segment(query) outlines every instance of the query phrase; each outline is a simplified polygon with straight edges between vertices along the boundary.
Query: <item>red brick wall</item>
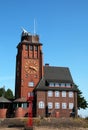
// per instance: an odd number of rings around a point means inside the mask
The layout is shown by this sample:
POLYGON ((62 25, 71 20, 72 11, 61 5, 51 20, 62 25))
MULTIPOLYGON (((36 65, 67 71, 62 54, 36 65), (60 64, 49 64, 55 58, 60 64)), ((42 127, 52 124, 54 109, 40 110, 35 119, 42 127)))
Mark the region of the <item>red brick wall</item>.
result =
POLYGON ((42 53, 40 53, 42 50, 42 46, 39 42, 39 37, 37 36, 29 36, 29 38, 27 38, 27 39, 29 43, 28 46, 29 44, 28 50, 25 50, 25 47, 27 43, 25 42, 21 42, 23 43, 18 44, 18 51, 16 63, 17 65, 19 61, 19 64, 21 65, 17 66, 16 67, 16 83, 15 87, 16 85, 15 94, 16 98, 25 97, 27 97, 28 93, 29 92, 33 91, 33 90, 37 85, 42 77, 43 73, 42 67, 43 68, 42 64, 43 60, 42 57, 42 53), (37 72, 35 73, 37 74, 31 74, 26 72, 25 69, 25 65, 28 60, 31 60, 29 61, 34 60, 37 64, 37 65, 39 68, 37 72), (34 86, 33 87, 29 86, 28 87, 28 82, 33 82, 34 84, 34 86), (30 51, 30 46, 33 41, 33 44, 32 44, 34 48, 33 51, 30 51), (36 44, 38 46, 38 50, 36 52, 35 48, 36 44), (19 76, 17 76, 18 71, 17 71, 19 68, 19 76))
POLYGON ((40 101, 41 101, 45 102, 45 106, 49 103, 47 102, 52 102, 53 104, 53 108, 48 110, 50 111, 48 112, 53 112, 54 110, 53 116, 56 116, 56 112, 59 112, 59 117, 69 117, 71 112, 72 112, 72 109, 69 109, 69 103, 74 103, 75 105, 75 98, 76 98, 73 93, 73 97, 69 97, 68 92, 67 90, 66 95, 66 97, 62 97, 62 92, 60 92, 60 96, 59 97, 55 97, 55 93, 53 91, 53 96, 52 97, 48 97, 48 92, 47 91, 43 92, 44 91, 38 91, 37 94, 37 107, 36 105, 37 109, 37 116, 41 115, 39 116, 45 116, 45 108, 43 109, 39 109, 39 105, 38 107, 40 101), (60 104, 60 108, 59 109, 55 109, 55 102, 59 102, 60 104), (67 104, 67 108, 66 109, 62 109, 62 103, 66 103, 67 104))
POLYGON ((37 100, 36 109, 37 107, 36 112, 36 116, 45 116, 45 108, 43 109, 39 109, 39 102, 41 101, 46 102, 45 98, 46 100, 46 92, 40 91, 38 92, 37 90, 37 100))

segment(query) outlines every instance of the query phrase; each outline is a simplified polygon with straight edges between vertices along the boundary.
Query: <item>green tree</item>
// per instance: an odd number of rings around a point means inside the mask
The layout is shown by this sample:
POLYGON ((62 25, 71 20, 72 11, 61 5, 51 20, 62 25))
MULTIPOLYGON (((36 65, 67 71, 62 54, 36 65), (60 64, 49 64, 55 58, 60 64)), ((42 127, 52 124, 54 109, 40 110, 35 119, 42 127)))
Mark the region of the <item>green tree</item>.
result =
POLYGON ((7 89, 7 91, 5 93, 5 98, 10 99, 14 98, 13 97, 13 93, 11 89, 7 89))
POLYGON ((82 95, 81 89, 80 91, 77 85, 75 85, 77 89, 77 105, 78 109, 82 109, 80 108, 85 109, 88 107, 88 103, 84 97, 82 95))
POLYGON ((0 97, 5 95, 5 88, 3 87, 1 88, 0 89, 0 97))
POLYGON ((0 88, 0 97, 3 96, 8 99, 12 99, 14 97, 13 94, 12 90, 11 89, 7 89, 7 90, 6 92, 5 87, 1 87, 3 88, 0 88))

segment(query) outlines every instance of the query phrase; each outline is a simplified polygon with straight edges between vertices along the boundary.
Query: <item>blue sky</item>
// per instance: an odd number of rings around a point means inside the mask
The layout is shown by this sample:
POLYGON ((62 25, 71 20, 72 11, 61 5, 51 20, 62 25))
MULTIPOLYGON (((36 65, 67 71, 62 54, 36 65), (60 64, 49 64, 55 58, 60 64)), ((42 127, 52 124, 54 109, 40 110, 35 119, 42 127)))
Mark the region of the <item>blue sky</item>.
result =
MULTIPOLYGON (((15 1, 9 0, 0 0, 0 60, 1 58, 0 67, 0 87, 5 86, 6 89, 9 88, 14 92, 15 80, 15 71, 16 57, 17 51, 16 47, 17 45, 20 41, 22 31, 21 28, 22 27, 33 34, 34 32, 34 18, 35 20, 35 27, 36 33, 40 36, 40 40, 43 44, 44 62, 45 63, 43 64, 48 63, 53 66, 58 66, 69 67, 70 70, 74 81, 79 87, 79 88, 83 93, 83 95, 88 102, 88 47, 88 0, 13 0, 15 1)), ((79 112, 79 114, 88 116, 88 110, 84 111, 83 110, 79 112)))

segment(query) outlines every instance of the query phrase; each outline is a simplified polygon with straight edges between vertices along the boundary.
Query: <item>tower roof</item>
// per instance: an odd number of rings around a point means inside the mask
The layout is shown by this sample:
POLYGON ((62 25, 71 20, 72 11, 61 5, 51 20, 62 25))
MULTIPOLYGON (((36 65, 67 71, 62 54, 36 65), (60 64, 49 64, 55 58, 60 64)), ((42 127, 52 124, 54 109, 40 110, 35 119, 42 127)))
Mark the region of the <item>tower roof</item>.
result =
POLYGON ((39 36, 38 35, 34 35, 27 31, 23 28, 22 28, 21 41, 22 43, 24 41, 34 43, 39 43, 39 36))

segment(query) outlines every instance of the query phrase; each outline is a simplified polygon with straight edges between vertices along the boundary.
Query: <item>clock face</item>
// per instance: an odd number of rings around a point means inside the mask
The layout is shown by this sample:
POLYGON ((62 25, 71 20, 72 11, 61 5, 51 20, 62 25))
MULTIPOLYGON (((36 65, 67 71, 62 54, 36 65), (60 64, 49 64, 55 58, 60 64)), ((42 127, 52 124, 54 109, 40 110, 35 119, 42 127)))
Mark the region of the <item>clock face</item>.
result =
POLYGON ((34 74, 38 72, 39 68, 39 67, 35 60, 28 60, 25 65, 25 69, 26 73, 30 74, 34 74))

